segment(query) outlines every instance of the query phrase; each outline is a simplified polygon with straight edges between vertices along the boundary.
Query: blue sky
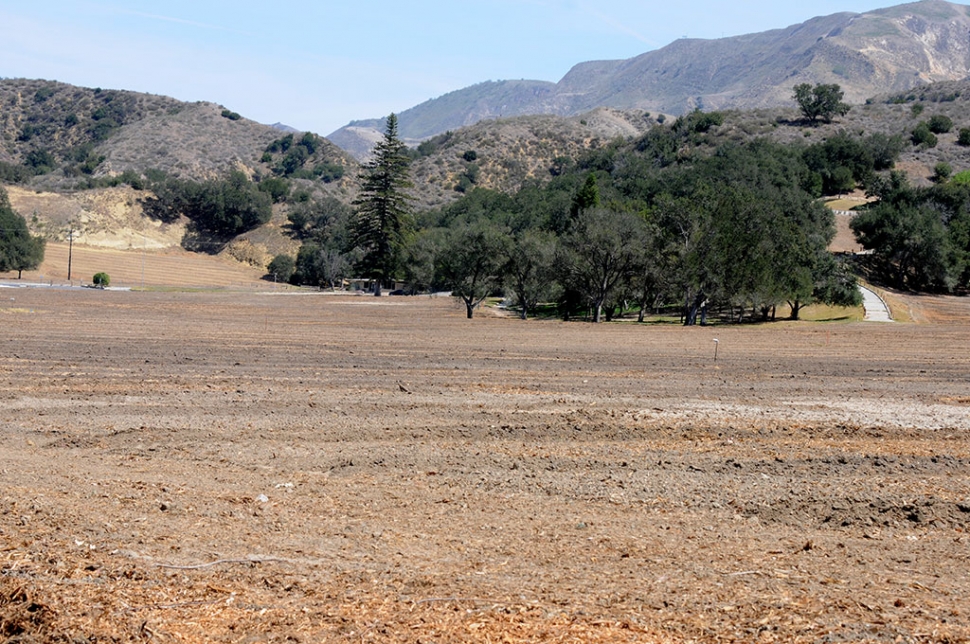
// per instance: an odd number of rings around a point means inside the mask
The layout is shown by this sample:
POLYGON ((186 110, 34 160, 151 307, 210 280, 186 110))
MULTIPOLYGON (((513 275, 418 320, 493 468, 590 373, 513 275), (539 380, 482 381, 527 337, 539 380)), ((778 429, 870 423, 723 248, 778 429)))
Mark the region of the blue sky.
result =
POLYGON ((780 28, 817 16, 844 11, 861 12, 899 3, 892 0, 816 0, 810 3, 767 1, 504 0, 328 1, 167 0, 163 1, 0 0, 0 21, 5 35, 0 41, 0 77, 44 78, 83 86, 132 90, 167 95, 185 101, 205 100, 218 103, 263 123, 278 122, 326 135, 352 120, 397 113, 433 97, 482 81, 521 78, 558 81, 574 64, 589 60, 628 58, 663 46, 680 37, 715 38, 780 28))

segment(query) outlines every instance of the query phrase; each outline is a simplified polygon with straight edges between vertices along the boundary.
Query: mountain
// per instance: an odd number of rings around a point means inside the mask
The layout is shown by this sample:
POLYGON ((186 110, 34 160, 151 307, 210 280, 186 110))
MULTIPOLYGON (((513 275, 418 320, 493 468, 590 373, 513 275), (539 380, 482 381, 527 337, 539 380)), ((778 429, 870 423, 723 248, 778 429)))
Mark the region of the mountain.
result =
MULTIPOLYGON (((407 120, 407 129, 399 131, 403 140, 413 145, 434 135, 474 124, 482 120, 536 114, 560 114, 547 100, 552 98, 556 87, 554 83, 538 81, 489 81, 447 94, 405 112, 401 116, 407 120), (434 106, 423 110, 422 106, 434 106)), ((383 133, 384 119, 380 118, 352 122, 326 137, 358 158, 365 157, 383 133)))
MULTIPOLYGON (((481 83, 426 102, 398 114, 400 136, 417 141, 486 119, 531 114, 577 115, 597 107, 644 110, 676 115, 695 109, 738 109, 792 105, 792 86, 801 83, 838 83, 849 102, 860 102, 878 93, 907 90, 923 83, 962 79, 970 73, 970 7, 938 0, 927 0, 864 13, 841 13, 820 17, 783 29, 714 40, 684 39, 628 60, 584 62, 575 66, 557 83, 534 81, 504 81, 481 83)), ((360 159, 368 152, 383 126, 383 119, 353 122, 328 136, 331 140, 360 159)))

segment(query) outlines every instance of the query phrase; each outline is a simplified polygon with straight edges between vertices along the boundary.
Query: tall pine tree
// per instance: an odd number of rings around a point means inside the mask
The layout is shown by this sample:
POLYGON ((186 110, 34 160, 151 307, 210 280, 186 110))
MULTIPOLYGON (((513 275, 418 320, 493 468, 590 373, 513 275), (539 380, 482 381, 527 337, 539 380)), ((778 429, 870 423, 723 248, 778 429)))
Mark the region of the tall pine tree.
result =
POLYGON ((364 165, 361 174, 361 192, 354 205, 358 209, 352 224, 353 245, 363 252, 357 267, 363 275, 376 279, 375 294, 380 296, 380 288, 386 284, 390 284, 395 276, 406 236, 411 226, 411 197, 407 192, 412 186, 409 176, 410 157, 406 154, 406 146, 398 137, 396 115, 392 114, 388 117, 384 138, 375 146, 373 159, 364 165))

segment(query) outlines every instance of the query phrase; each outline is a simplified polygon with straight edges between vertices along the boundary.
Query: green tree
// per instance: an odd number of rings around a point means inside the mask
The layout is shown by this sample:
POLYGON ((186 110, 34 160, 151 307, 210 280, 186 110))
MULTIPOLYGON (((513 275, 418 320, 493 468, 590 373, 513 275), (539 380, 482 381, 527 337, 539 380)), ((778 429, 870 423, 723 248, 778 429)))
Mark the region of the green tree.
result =
POLYGON ((850 106, 842 101, 844 93, 838 84, 818 84, 813 87, 808 82, 794 86, 794 97, 804 117, 814 124, 820 119, 828 123, 836 116, 843 116, 849 111, 850 106))
POLYGON ((904 138, 899 134, 891 136, 879 133, 874 133, 866 138, 863 142, 872 161, 872 166, 873 170, 880 171, 892 169, 904 148, 904 138))
POLYGON ((593 310, 593 321, 597 323, 602 319, 604 305, 622 283, 636 272, 636 263, 641 251, 647 245, 645 221, 633 213, 597 208, 581 212, 572 229, 561 241, 556 260, 556 275, 567 291, 578 294, 593 310))
POLYGON ((155 196, 142 200, 146 215, 170 223, 183 214, 192 221, 196 231, 222 237, 230 237, 252 229, 268 222, 272 215, 272 199, 268 193, 261 191, 242 171, 234 170, 224 179, 214 179, 200 183, 172 178, 166 178, 152 182, 151 189, 155 196))
POLYGON ((296 266, 296 262, 294 258, 287 254, 277 254, 267 267, 267 274, 273 276, 274 281, 283 282, 288 282, 295 271, 296 266))
POLYGON ((916 189, 906 182, 904 175, 896 173, 875 187, 880 201, 876 206, 856 216, 850 224, 859 243, 873 254, 867 259, 874 277, 901 289, 924 290, 951 290, 956 284, 961 269, 959 249, 955 247, 946 225, 948 219, 960 220, 959 213, 966 210, 968 200, 959 185, 951 188, 946 183, 929 191, 916 189))
POLYGON ((435 283, 435 263, 443 240, 448 231, 444 228, 421 229, 407 244, 404 260, 404 278, 406 291, 413 294, 433 290, 435 283))
POLYGON ((555 235, 542 231, 530 229, 517 233, 506 247, 506 259, 504 272, 507 277, 507 286, 520 310, 521 319, 525 320, 538 304, 550 295, 552 283, 552 269, 555 256, 555 235))
POLYGON ((342 247, 347 246, 347 229, 353 215, 352 209, 332 196, 327 196, 320 199, 310 199, 291 205, 287 214, 290 230, 299 239, 320 238, 327 239, 335 238, 340 242, 335 246, 342 247))
POLYGON ((822 177, 822 194, 829 195, 838 194, 853 189, 857 182, 864 182, 872 175, 875 165, 871 149, 864 140, 848 135, 845 131, 841 131, 822 142, 811 146, 805 150, 804 159, 810 170, 822 177))
POLYGON ((10 205, 6 191, 0 188, 0 272, 16 270, 20 279, 24 270, 31 270, 39 267, 43 260, 45 247, 45 241, 42 237, 30 235, 25 219, 14 211, 10 205))
POLYGON ((579 214, 599 205, 600 201, 600 196, 595 173, 589 173, 582 187, 577 192, 570 207, 570 214, 572 218, 576 218, 579 214))
POLYGON ((929 290, 947 290, 953 286, 954 279, 948 259, 951 255, 945 228, 935 209, 902 202, 898 203, 883 203, 853 219, 851 225, 859 242, 865 249, 873 251, 872 260, 877 277, 884 279, 898 289, 929 290))
POLYGON ((296 259, 295 270, 289 281, 295 284, 311 285, 321 288, 326 287, 334 289, 341 284, 344 278, 349 277, 352 262, 353 254, 345 254, 331 244, 317 241, 307 241, 302 244, 296 259))
POLYGON ((699 313, 703 323, 705 303, 731 307, 734 319, 741 320, 747 310, 765 320, 780 303, 807 301, 812 295, 820 256, 835 233, 833 214, 815 201, 803 186, 812 173, 799 149, 762 140, 743 145, 724 145, 711 157, 680 173, 682 195, 665 196, 657 202, 656 217, 663 264, 671 266, 676 278, 657 281, 668 283, 667 291, 681 290, 686 324, 695 324, 699 313))
POLYGON ((225 180, 211 180, 190 189, 189 210, 186 214, 191 218, 200 231, 216 235, 230 237, 252 229, 269 221, 272 215, 272 199, 268 194, 261 192, 256 184, 252 183, 244 173, 234 169, 225 180))
MULTIPOLYGON (((818 253, 818 262, 813 271, 814 278, 812 296, 812 301, 819 302, 835 306, 849 307, 858 306, 862 303, 862 296, 858 287, 858 282, 845 261, 837 260, 830 252, 818 253)), ((806 304, 811 302, 800 302, 796 301, 791 303, 791 319, 798 319, 800 310, 799 304, 806 304)))
POLYGON ((436 282, 451 290, 452 295, 462 300, 466 308, 466 317, 472 320, 474 311, 484 299, 498 290, 503 282, 503 259, 506 255, 507 235, 498 226, 486 221, 480 221, 470 225, 463 225, 448 231, 438 251, 435 263, 436 282))
POLYGON ((353 245, 362 252, 358 267, 366 277, 376 278, 375 294, 379 296, 382 285, 390 283, 398 269, 399 261, 412 218, 408 191, 412 186, 409 176, 410 157, 404 144, 398 137, 396 114, 388 116, 384 137, 375 147, 372 160, 362 167, 360 195, 354 202, 357 212, 351 226, 353 245))

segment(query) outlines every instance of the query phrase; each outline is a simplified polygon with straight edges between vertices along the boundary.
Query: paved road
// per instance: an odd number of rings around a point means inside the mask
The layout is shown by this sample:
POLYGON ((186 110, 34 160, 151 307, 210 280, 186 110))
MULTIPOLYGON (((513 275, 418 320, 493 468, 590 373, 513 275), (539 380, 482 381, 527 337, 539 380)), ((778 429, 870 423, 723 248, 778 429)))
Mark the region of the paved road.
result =
POLYGON ((864 320, 871 322, 893 322, 891 314, 885 302, 876 293, 865 287, 859 286, 859 289, 863 296, 863 304, 865 312, 864 320))

